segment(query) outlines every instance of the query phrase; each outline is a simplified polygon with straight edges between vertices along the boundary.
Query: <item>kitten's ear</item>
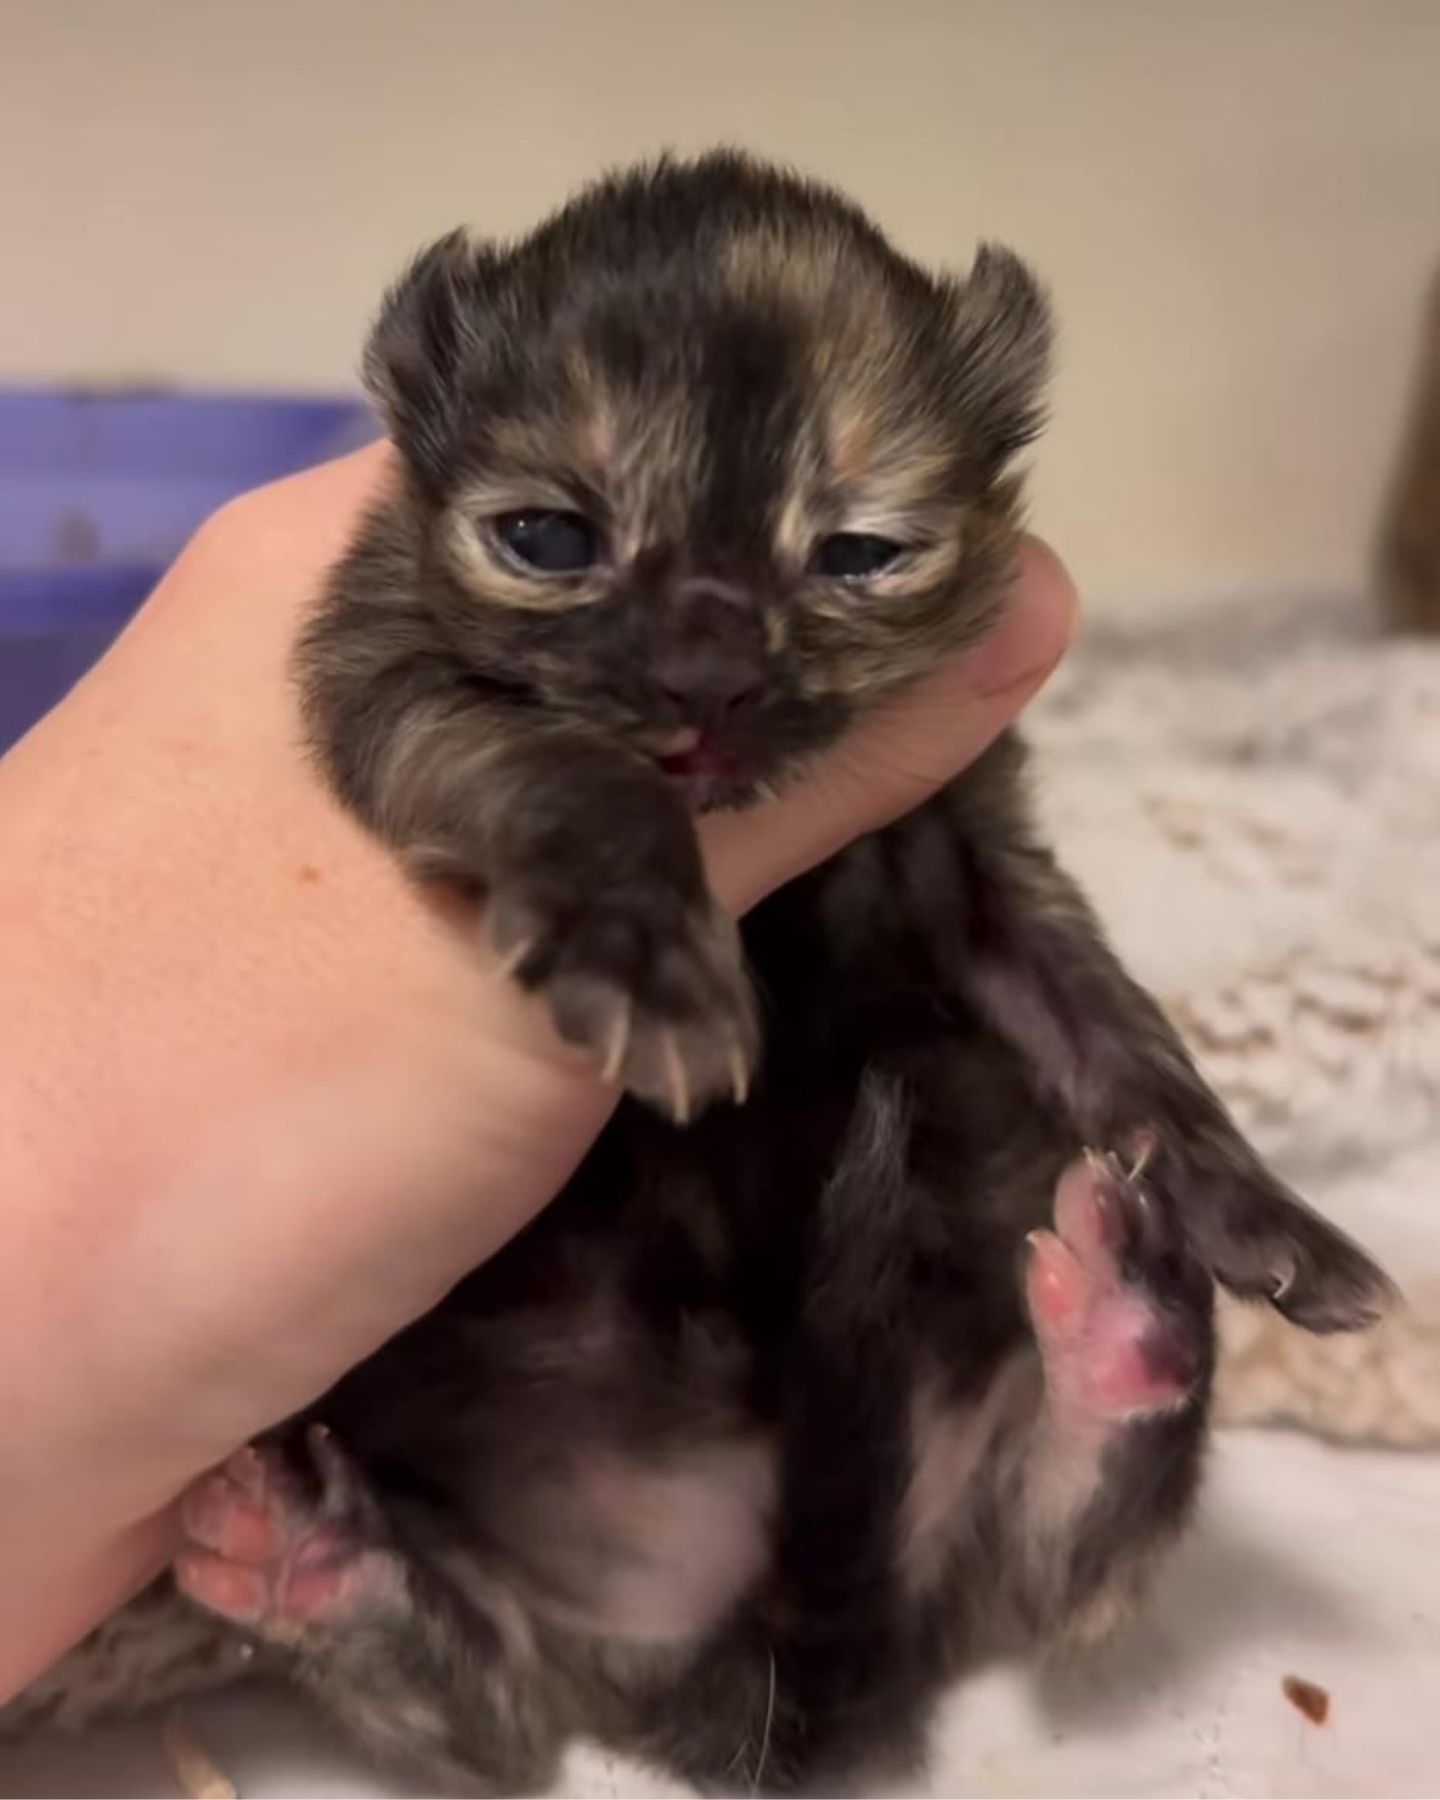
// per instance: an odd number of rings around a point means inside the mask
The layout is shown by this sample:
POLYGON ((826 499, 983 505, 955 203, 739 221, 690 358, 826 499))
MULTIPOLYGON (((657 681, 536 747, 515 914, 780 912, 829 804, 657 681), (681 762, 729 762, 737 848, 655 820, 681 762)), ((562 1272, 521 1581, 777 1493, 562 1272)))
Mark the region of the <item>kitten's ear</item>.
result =
POLYGON ((1051 309, 1045 291, 1027 265, 1005 247, 981 245, 968 278, 952 283, 952 337, 956 350, 957 403, 975 423, 980 451, 991 473, 1036 436, 1042 425, 1053 335, 1051 309))
POLYGON ((418 472, 436 483, 444 479, 463 396, 465 364, 480 348, 493 293, 497 257, 460 228, 424 249, 387 293, 365 349, 362 368, 366 386, 378 404, 396 442, 418 472))

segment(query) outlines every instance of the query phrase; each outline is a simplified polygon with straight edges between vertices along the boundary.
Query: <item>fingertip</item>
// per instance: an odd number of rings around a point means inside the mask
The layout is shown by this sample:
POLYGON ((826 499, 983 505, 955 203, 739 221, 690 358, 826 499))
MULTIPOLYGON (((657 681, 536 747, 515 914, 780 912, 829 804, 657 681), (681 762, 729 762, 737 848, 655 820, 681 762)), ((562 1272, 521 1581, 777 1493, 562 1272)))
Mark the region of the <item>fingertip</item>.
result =
POLYGON ((967 677, 974 693, 988 697, 1038 688, 1063 658, 1074 637, 1080 615, 1076 585, 1060 558, 1043 539, 1026 535, 1021 541, 1016 560, 1016 574, 1000 619, 988 637, 965 658, 967 677))
POLYGON ((1079 608, 1075 586, 1061 559, 1040 539, 1025 537, 1019 545, 1014 578, 995 628, 969 651, 946 658, 934 672, 879 707, 775 801, 745 812, 711 815, 701 822, 701 838, 712 886, 721 903, 741 912, 783 881, 818 862, 864 831, 875 829, 917 804, 985 750, 1015 718, 1061 660, 1073 637, 1079 608))

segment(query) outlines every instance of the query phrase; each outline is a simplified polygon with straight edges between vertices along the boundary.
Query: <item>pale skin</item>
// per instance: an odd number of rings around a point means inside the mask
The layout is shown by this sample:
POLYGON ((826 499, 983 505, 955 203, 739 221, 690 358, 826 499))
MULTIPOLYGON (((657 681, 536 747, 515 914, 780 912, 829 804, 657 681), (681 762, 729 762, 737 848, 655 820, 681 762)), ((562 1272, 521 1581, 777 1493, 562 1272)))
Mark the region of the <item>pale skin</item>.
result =
MULTIPOLYGON (((370 494, 391 477, 387 450, 374 448, 244 497, 203 528, 123 638, 74 694, 0 764, 0 1133, 5 1169, 0 1301, 0 1700, 11 1695, 169 1557, 175 1497, 236 1446, 315 1396, 489 1254, 552 1197, 605 1121, 616 1094, 553 1036, 542 1011, 499 976, 477 924, 426 901, 329 797, 303 756, 286 659, 302 616, 370 494)), ((1020 711, 1062 655, 1074 624, 1074 588, 1050 551, 1027 540, 1007 611, 989 640, 868 721, 779 801, 701 823, 713 890, 736 914, 863 832, 903 813, 967 763, 1020 711)))

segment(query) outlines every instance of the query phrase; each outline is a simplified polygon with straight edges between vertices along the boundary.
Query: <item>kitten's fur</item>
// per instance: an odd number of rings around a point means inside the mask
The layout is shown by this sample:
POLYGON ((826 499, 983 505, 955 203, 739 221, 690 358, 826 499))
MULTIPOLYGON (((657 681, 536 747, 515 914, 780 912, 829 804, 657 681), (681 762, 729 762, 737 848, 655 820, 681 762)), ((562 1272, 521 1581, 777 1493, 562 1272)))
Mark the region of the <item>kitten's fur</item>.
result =
MULTIPOLYGON (((313 740, 340 796, 403 857, 481 893, 515 975, 643 1101, 683 1116, 748 1085, 685 1129, 628 1100, 566 1192, 521 1237, 318 1406, 321 1496, 271 1455, 242 1458, 193 1500, 186 1586, 213 1605, 238 1512, 268 1520, 275 1549, 237 1620, 377 1752, 440 1784, 507 1791, 546 1780, 568 1735, 586 1731, 714 1788, 839 1791, 913 1763, 939 1685, 1006 1629, 1041 1639, 1104 1627, 1187 1515, 1199 1468, 1211 1353, 1210 1276, 1318 1331, 1366 1324, 1387 1291, 1372 1263, 1286 1191, 1251 1152, 1030 826, 1013 734, 927 805, 771 898, 736 933, 708 901, 687 800, 741 802, 996 616, 1016 539, 1016 491, 1006 464, 1035 431, 1048 345, 1047 306, 1020 262, 988 249, 963 281, 924 274, 830 191, 726 154, 609 179, 511 250, 449 237, 424 255, 387 300, 366 364, 404 461, 404 485, 369 517, 308 634, 300 661, 313 740), (556 507, 598 520, 608 551, 600 570, 546 580, 504 555, 491 533, 495 514, 556 507), (846 530, 900 541, 909 555, 870 581, 817 574, 815 544, 846 530), (707 755, 677 784, 655 760, 701 731, 707 755), (1145 1162, 1143 1179, 1107 1160, 1061 1172, 1090 1144, 1145 1162), (1040 1231, 1024 1288, 1023 1241, 1049 1218, 1055 1185, 1061 1240, 1040 1231)), ((31 1703, 74 1712, 62 1671, 31 1703)))

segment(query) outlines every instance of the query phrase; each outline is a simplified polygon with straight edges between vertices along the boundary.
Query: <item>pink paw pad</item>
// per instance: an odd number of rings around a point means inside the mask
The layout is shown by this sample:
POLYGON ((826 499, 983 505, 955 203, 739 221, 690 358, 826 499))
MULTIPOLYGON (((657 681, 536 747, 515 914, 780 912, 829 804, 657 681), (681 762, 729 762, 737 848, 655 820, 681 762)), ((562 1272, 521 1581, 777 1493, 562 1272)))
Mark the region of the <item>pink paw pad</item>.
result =
POLYGON ((1066 1170, 1056 1190, 1054 1229, 1032 1232, 1025 1288, 1052 1404, 1067 1416, 1101 1423, 1173 1409, 1187 1398, 1201 1369, 1200 1334, 1184 1309, 1163 1304, 1156 1283, 1147 1281, 1145 1249, 1160 1235, 1153 1202, 1135 1173, 1127 1173, 1114 1158, 1089 1155, 1066 1170))
POLYGON ((397 1594, 402 1578, 395 1559, 368 1539, 364 1526, 364 1500, 345 1461, 323 1428, 313 1427, 306 1440, 320 1484, 315 1493, 275 1448, 248 1446, 235 1453, 224 1466, 198 1481, 181 1502, 181 1524, 189 1545, 176 1560, 175 1575, 180 1588, 196 1603, 264 1636, 285 1640, 307 1627, 341 1623, 397 1594))

